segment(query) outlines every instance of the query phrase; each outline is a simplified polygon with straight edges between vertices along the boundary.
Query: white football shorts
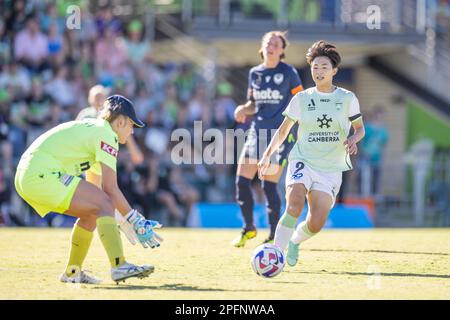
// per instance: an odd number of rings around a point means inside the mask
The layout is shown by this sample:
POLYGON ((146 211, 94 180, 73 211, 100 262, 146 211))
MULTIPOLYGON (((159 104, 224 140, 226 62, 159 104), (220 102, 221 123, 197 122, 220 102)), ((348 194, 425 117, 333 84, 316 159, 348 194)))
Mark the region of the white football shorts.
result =
POLYGON ((286 174, 286 187, 293 184, 299 183, 303 183, 308 192, 312 190, 316 190, 325 192, 331 195, 333 199, 333 207, 342 182, 342 172, 326 172, 315 170, 300 160, 292 160, 294 161, 289 161, 286 174))

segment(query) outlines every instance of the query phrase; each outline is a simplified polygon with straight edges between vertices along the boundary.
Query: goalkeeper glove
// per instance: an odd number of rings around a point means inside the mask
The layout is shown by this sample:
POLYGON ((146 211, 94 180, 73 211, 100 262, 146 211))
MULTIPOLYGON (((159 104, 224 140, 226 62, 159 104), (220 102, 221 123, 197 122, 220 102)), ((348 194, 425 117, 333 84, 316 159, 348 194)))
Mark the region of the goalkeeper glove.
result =
POLYGON ((154 232, 153 229, 157 228, 161 228, 162 226, 159 222, 150 220, 146 220, 138 211, 133 209, 125 216, 125 220, 130 223, 134 230, 138 240, 144 248, 150 247, 151 248, 159 247, 162 240, 164 239, 154 232))
POLYGON ((139 241, 132 225, 119 213, 117 209, 115 211, 115 218, 118 225, 119 229, 126 237, 132 245, 134 245, 139 241))

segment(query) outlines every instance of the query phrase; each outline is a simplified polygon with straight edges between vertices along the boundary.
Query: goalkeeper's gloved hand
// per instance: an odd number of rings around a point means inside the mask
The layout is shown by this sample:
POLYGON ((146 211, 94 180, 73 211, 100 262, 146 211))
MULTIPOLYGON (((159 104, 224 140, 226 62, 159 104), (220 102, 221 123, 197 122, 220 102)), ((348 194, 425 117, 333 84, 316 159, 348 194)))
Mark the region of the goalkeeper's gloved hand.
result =
POLYGON ((157 228, 161 228, 162 226, 159 222, 151 220, 146 220, 138 211, 133 209, 125 217, 126 221, 131 224, 134 230, 139 241, 144 248, 150 247, 151 248, 159 247, 161 242, 163 241, 163 238, 154 232, 153 229, 157 228))
POLYGON ((139 241, 132 225, 126 220, 124 216, 123 217, 117 209, 115 211, 115 218, 118 225, 119 229, 126 237, 132 245, 135 245, 139 241))

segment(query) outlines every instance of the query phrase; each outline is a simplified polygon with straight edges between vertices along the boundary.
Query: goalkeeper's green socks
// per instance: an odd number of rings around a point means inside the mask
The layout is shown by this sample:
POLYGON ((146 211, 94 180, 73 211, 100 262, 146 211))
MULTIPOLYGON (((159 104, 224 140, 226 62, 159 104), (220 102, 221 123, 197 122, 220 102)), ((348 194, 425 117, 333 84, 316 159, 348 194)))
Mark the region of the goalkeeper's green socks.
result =
POLYGON ((92 241, 93 237, 93 232, 84 229, 75 224, 71 236, 71 243, 69 259, 67 264, 66 271, 66 275, 70 276, 80 271, 81 271, 81 267, 84 261, 92 241))
POLYGON ((97 228, 100 239, 106 251, 112 268, 116 268, 124 263, 125 261, 120 233, 115 218, 110 216, 105 216, 97 218, 97 228))

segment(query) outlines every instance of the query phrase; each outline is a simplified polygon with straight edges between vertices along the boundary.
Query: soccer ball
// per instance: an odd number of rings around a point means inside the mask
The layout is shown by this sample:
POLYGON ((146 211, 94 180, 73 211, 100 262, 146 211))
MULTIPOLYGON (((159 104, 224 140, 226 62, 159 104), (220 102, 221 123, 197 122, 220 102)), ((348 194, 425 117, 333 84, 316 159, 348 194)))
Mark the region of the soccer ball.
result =
POLYGON ((285 259, 284 255, 282 251, 279 247, 272 244, 262 244, 256 248, 253 252, 251 259, 251 265, 256 274, 263 277, 273 277, 279 274, 283 269, 285 265, 285 259))

